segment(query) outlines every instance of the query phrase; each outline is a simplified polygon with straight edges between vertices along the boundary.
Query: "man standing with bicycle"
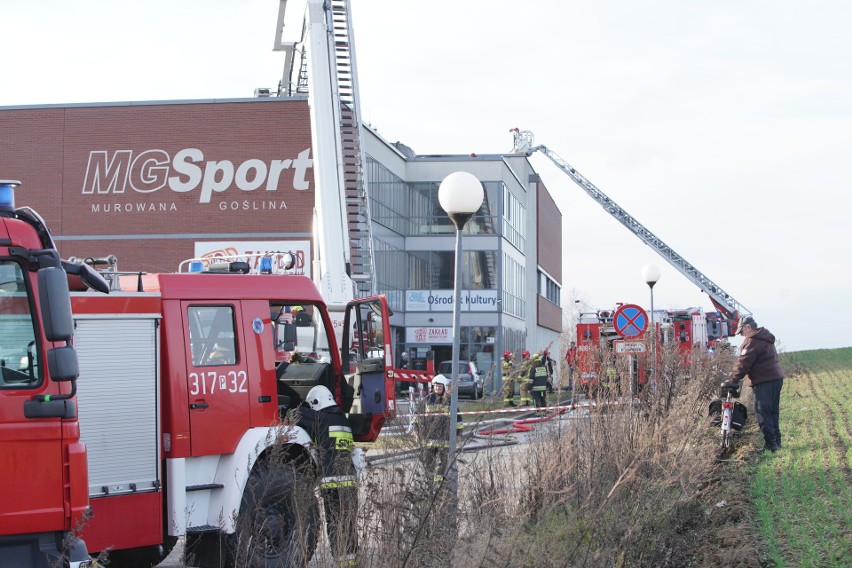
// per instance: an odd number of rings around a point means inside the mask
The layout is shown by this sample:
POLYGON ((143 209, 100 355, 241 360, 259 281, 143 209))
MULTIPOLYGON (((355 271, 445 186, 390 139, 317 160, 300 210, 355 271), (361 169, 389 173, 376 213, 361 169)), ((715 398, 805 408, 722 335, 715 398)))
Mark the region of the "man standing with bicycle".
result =
POLYGON ((780 397, 784 376, 779 363, 775 343, 775 336, 765 328, 757 326, 753 316, 745 316, 740 319, 736 332, 744 337, 739 354, 730 378, 731 382, 738 384, 748 375, 755 398, 755 415, 764 437, 765 445, 763 450, 775 452, 781 448, 781 436, 779 424, 780 397))

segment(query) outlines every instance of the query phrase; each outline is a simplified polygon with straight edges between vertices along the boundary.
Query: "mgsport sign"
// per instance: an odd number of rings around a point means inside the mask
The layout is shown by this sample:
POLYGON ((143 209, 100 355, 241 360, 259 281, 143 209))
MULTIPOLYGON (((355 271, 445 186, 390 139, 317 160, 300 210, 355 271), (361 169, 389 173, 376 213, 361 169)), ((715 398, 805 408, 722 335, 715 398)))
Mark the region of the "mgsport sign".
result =
POLYGON ((112 152, 101 150, 90 150, 81 192, 87 195, 124 194, 132 191, 143 194, 154 193, 166 187, 175 193, 187 193, 199 190, 199 203, 210 203, 214 193, 221 193, 234 186, 238 191, 251 192, 261 189, 266 192, 277 192, 281 176, 292 177, 292 188, 297 191, 308 191, 307 170, 312 167, 309 148, 303 150, 296 157, 266 161, 258 159, 247 159, 238 164, 226 159, 214 160, 205 160, 204 152, 198 148, 186 148, 176 152, 173 158, 163 149, 147 149, 135 154, 130 150, 120 150, 112 152))

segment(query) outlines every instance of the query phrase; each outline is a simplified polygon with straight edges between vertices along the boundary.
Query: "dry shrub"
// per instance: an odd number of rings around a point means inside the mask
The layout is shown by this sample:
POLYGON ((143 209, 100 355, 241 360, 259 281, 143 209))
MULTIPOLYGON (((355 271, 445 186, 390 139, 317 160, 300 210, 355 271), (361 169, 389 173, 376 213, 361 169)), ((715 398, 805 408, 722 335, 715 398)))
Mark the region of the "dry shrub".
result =
POLYGON ((689 360, 671 348, 661 354, 662 373, 654 385, 645 386, 636 401, 622 395, 632 392, 629 379, 616 380, 589 400, 591 406, 577 408, 572 418, 539 423, 523 444, 505 445, 506 437, 469 437, 465 444, 486 444, 486 448, 461 455, 457 510, 446 485, 438 487, 427 479, 416 459, 376 464, 362 489, 361 539, 365 566, 411 567, 430 566, 498 567, 601 566, 681 566, 712 559, 697 553, 710 532, 719 530, 718 512, 707 505, 708 488, 717 486, 719 465, 715 459, 716 431, 708 427, 707 406, 732 364, 734 355, 726 351, 711 355, 694 351, 689 360))

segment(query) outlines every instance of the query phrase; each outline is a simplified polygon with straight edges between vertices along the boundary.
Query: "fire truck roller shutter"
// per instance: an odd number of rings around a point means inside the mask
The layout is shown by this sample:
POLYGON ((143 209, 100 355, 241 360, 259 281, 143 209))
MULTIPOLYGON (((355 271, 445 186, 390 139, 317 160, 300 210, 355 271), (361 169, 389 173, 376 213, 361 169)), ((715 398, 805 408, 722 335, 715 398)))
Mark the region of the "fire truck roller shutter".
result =
POLYGON ((76 316, 75 346, 77 350, 80 372, 77 394, 81 439, 88 449, 89 473, 89 492, 92 497, 127 492, 152 491, 159 487, 158 421, 159 392, 157 315, 138 315, 106 314, 76 316))

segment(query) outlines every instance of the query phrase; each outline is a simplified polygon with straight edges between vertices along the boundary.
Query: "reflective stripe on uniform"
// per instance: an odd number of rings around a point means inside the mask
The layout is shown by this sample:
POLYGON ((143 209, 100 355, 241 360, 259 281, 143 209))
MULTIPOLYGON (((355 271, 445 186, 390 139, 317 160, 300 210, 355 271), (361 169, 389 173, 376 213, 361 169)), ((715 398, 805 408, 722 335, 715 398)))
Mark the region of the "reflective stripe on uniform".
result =
POLYGON ((320 489, 330 489, 344 487, 354 487, 356 484, 356 477, 352 475, 345 475, 341 476, 328 476, 320 479, 320 489))

